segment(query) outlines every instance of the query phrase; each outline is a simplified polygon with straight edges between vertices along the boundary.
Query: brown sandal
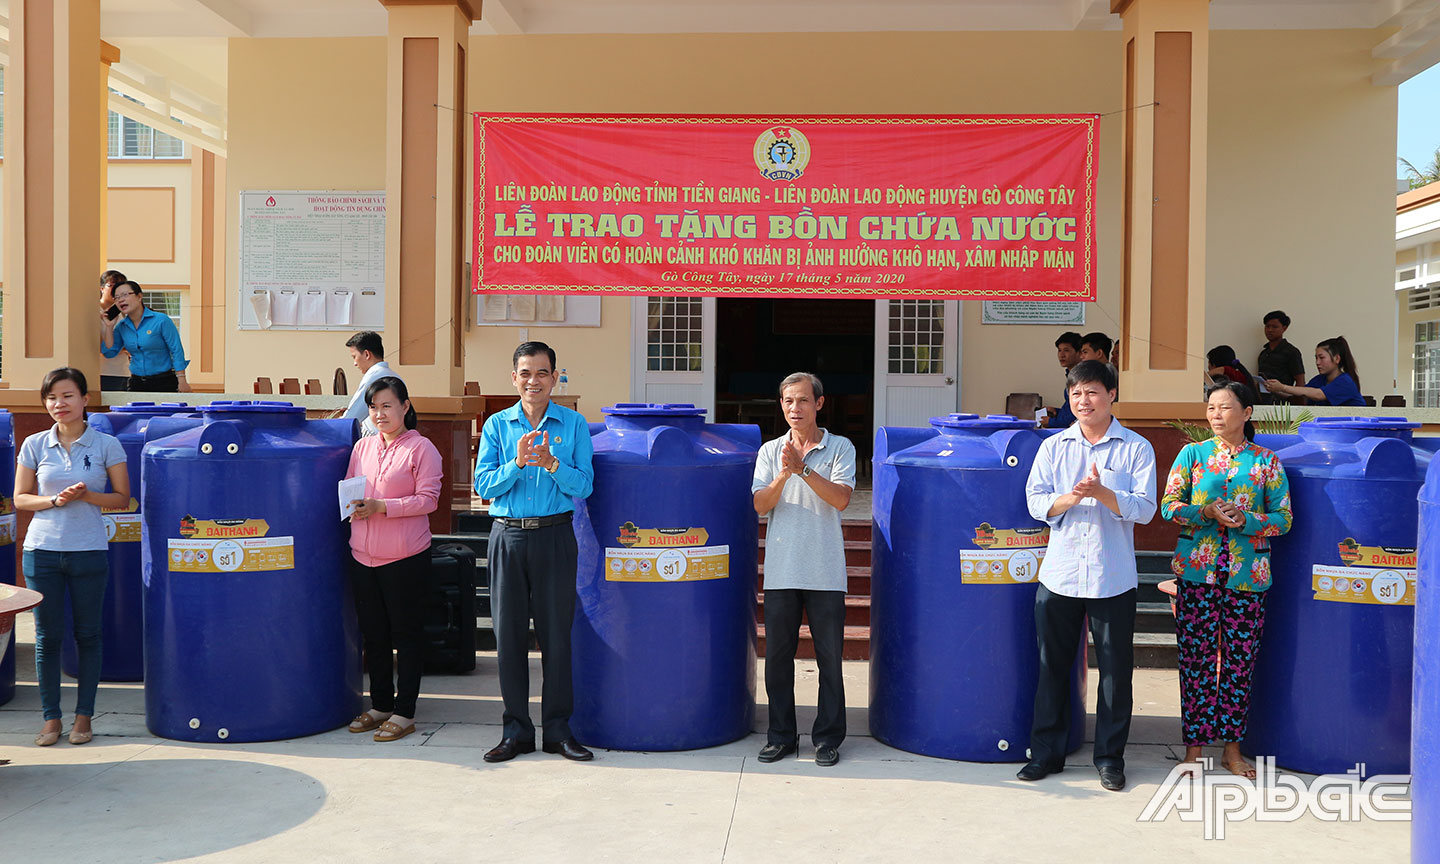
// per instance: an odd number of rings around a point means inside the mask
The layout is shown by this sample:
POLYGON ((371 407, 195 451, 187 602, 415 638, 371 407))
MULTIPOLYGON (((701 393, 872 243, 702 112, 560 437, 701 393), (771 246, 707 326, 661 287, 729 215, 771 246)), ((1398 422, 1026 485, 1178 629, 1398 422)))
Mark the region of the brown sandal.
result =
POLYGON ((392 722, 387 720, 380 724, 372 739, 378 742, 389 742, 401 739, 416 731, 416 726, 413 722, 408 726, 403 728, 392 722))
POLYGON ((375 717, 367 711, 363 712, 351 721, 348 727, 349 732, 354 733, 363 733, 371 731, 379 727, 385 721, 375 717))

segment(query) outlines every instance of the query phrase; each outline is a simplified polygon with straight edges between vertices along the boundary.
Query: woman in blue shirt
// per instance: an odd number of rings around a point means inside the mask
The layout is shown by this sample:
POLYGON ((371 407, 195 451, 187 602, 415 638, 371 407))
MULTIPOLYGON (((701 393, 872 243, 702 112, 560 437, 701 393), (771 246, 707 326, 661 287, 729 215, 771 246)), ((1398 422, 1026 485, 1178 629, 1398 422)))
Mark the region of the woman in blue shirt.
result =
POLYGON ((116 357, 122 349, 130 353, 130 376, 128 389, 133 392, 191 392, 184 375, 188 364, 177 328, 168 316, 147 308, 143 301, 143 288, 133 281, 124 281, 113 287, 113 297, 121 315, 112 321, 102 312, 102 355, 108 358, 116 357))
POLYGON ((1318 374, 1302 387, 1272 379, 1266 380, 1266 387, 1270 392, 1285 396, 1297 396, 1309 399, 1312 404, 1334 406, 1365 406, 1365 401, 1361 395, 1357 369, 1347 341, 1342 335, 1321 341, 1316 347, 1315 356, 1318 374))
POLYGON ((131 499, 126 456, 118 439, 88 427, 85 410, 90 398, 84 373, 68 366, 48 373, 41 386, 42 401, 56 425, 26 438, 18 454, 13 502, 16 509, 34 512, 23 543, 22 566, 27 584, 45 596, 35 611, 36 641, 35 662, 45 724, 34 742, 41 747, 55 744, 61 733, 60 673, 65 597, 69 593, 78 658, 76 715, 69 739, 72 744, 89 743, 101 663, 101 618, 108 577, 108 536, 102 508, 127 508, 131 499))

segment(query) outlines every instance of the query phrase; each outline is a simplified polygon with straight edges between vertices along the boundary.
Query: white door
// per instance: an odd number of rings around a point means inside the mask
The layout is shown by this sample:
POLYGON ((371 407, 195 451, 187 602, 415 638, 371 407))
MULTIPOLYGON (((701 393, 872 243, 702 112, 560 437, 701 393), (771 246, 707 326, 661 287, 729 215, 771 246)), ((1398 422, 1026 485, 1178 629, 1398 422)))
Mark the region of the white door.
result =
POLYGON ((959 301, 882 299, 876 301, 875 346, 875 425, 925 427, 931 417, 942 416, 959 410, 959 301))
POLYGON ((638 297, 632 299, 632 401, 652 403, 691 403, 706 409, 709 420, 714 418, 715 298, 681 297, 638 297))

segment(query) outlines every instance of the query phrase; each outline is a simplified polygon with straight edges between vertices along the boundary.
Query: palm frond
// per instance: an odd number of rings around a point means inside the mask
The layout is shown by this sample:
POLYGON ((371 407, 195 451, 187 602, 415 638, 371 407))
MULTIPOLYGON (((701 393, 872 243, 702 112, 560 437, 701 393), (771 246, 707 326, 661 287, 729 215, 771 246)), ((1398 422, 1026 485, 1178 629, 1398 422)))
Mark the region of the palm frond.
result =
POLYGON ((1207 424, 1199 424, 1182 420, 1166 420, 1164 425, 1179 432, 1190 442, 1197 443, 1209 440, 1214 434, 1207 424))
POLYGON ((1287 435, 1297 435, 1300 424, 1314 419, 1314 414, 1308 409, 1295 410, 1295 406, 1288 404, 1272 406, 1263 406, 1257 409, 1251 417, 1258 434, 1287 435))

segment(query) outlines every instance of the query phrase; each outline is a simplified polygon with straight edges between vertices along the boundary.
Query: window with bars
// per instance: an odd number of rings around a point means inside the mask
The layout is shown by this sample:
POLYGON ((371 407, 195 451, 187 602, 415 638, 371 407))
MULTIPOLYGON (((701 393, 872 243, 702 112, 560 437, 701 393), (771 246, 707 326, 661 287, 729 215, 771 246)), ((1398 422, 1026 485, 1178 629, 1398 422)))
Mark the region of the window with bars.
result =
POLYGON ((1414 406, 1426 408, 1440 407, 1440 321, 1418 322, 1415 327, 1414 362, 1414 406))
MULTIPOLYGON (((186 154, 184 141, 157 130, 152 127, 111 111, 108 115, 108 154, 110 158, 157 159, 171 159, 184 158, 186 154)), ((137 100, 124 94, 116 94, 129 101, 142 104, 137 100)))
POLYGON ((888 339, 888 372, 899 374, 939 374, 943 372, 944 318, 944 301, 932 300, 890 300, 889 304, 888 339))
POLYGON ((150 309, 169 316, 179 331, 183 333, 182 320, 181 291, 145 291, 143 296, 146 307, 150 309))
POLYGON ((1421 288, 1416 288, 1407 292, 1407 306, 1409 311, 1420 311, 1440 306, 1440 280, 1435 283, 1421 288))
POLYGON ((668 298, 652 297, 648 299, 647 320, 647 371, 702 371, 701 355, 702 343, 701 298, 668 298))

